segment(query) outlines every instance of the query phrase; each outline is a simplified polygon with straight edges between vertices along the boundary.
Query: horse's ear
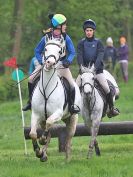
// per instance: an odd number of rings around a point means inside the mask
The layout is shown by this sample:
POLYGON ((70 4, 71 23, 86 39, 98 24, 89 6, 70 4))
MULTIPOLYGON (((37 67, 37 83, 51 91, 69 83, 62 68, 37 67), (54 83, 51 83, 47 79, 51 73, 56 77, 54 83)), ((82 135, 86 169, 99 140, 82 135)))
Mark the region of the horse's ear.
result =
POLYGON ((92 64, 91 69, 91 70, 94 74, 95 71, 95 67, 94 64, 92 64))
POLYGON ((61 45, 63 43, 63 39, 61 39, 60 43, 61 41, 61 45))
POLYGON ((48 41, 48 35, 45 35, 45 43, 49 42, 48 41))
POLYGON ((81 63, 80 68, 81 73, 84 73, 85 69, 81 63))

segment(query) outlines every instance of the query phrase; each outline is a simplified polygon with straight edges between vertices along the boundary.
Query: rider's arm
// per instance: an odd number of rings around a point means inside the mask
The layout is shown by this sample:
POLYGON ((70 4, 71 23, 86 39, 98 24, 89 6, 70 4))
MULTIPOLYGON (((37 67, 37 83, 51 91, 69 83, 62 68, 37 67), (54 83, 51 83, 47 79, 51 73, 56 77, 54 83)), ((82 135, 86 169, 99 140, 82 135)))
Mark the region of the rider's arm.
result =
POLYGON ((32 74, 32 73, 34 70, 35 69, 34 64, 34 59, 33 57, 30 63, 29 72, 28 71, 29 75, 32 74))
POLYGON ((66 36, 66 43, 67 57, 67 61, 71 63, 72 63, 72 62, 74 58, 76 53, 75 54, 75 49, 73 43, 71 39, 67 34, 66 36))
POLYGON ((41 65, 42 63, 42 53, 44 49, 45 43, 45 37, 43 37, 39 43, 37 45, 34 51, 35 52, 35 56, 41 65))
POLYGON ((97 54, 96 63, 95 61, 96 74, 102 73, 103 71, 103 63, 104 51, 104 47, 101 41, 99 40, 97 44, 97 54))

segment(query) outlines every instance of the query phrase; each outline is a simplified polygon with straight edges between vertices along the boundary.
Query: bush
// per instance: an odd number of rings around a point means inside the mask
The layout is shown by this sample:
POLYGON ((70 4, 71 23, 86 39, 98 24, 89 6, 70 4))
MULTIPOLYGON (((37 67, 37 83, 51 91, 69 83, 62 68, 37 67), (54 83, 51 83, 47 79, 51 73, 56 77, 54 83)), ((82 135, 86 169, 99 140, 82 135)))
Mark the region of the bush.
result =
MULTIPOLYGON (((19 94, 17 82, 13 81, 7 74, 4 74, 4 75, 0 77, 0 102, 11 100, 15 100, 19 99, 19 94)), ((20 87, 21 85, 21 90, 23 99, 27 98, 28 96, 27 82, 29 81, 26 80, 24 81, 22 81, 20 87)))

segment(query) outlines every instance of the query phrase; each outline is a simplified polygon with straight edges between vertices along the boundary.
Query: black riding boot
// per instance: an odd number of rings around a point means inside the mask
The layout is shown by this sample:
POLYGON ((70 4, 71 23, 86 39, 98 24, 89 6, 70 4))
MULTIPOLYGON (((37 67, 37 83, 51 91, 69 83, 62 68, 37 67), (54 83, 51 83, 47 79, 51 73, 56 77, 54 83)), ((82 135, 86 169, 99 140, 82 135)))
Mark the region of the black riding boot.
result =
POLYGON ((107 115, 109 118, 116 116, 120 114, 119 110, 116 108, 114 108, 113 99, 111 92, 107 94, 107 101, 109 105, 109 113, 108 111, 107 115))
POLYGON ((31 101, 32 93, 34 88, 34 84, 28 82, 28 86, 29 96, 29 100, 27 101, 27 105, 22 108, 23 111, 26 111, 31 109, 31 101))
POLYGON ((70 100, 70 113, 73 114, 75 113, 76 114, 80 112, 80 108, 78 107, 79 106, 74 104, 75 100, 75 87, 73 87, 72 89, 71 87, 70 100))

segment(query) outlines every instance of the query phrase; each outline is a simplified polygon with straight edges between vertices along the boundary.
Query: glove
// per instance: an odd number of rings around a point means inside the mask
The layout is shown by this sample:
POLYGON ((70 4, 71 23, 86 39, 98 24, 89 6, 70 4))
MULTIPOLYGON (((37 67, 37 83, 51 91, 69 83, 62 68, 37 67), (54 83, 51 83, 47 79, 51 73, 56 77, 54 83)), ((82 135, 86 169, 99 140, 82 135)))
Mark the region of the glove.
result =
POLYGON ((68 61, 64 61, 63 63, 63 67, 66 68, 68 68, 70 64, 70 62, 68 61))

